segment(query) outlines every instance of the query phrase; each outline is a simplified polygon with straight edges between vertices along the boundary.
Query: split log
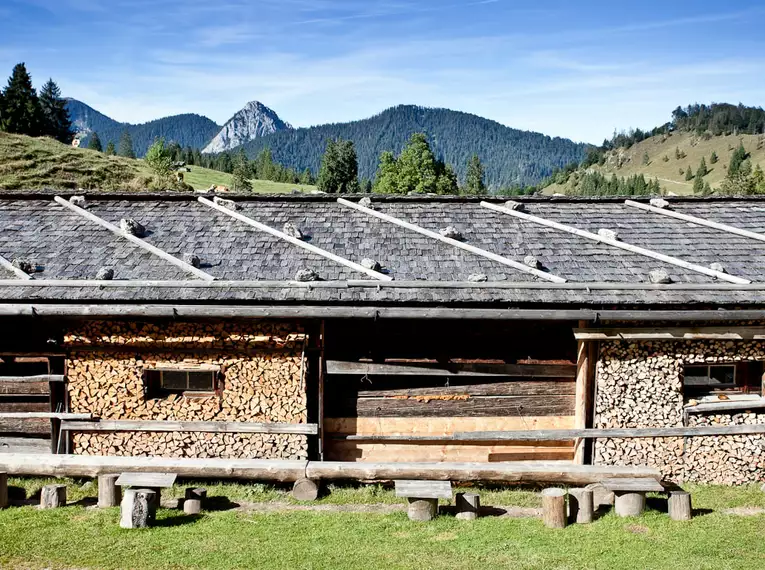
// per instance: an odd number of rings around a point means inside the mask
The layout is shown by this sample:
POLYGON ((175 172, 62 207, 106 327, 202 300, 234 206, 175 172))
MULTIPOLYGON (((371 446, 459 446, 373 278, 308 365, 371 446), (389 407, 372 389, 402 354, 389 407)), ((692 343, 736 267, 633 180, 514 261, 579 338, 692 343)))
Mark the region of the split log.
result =
POLYGON ((302 478, 294 482, 292 494, 296 500, 305 501, 313 501, 318 498, 319 490, 319 486, 316 481, 306 478, 302 478))
POLYGON ((542 491, 542 496, 543 522, 546 527, 559 529, 566 527, 566 490, 559 488, 549 488, 542 491))
POLYGON ((125 491, 121 504, 121 509, 120 526, 123 528, 145 528, 151 526, 155 520, 156 516, 156 495, 154 491, 147 489, 129 489, 125 491))
POLYGON ((460 520, 475 520, 478 516, 480 508, 480 496, 475 493, 465 493, 461 492, 456 494, 456 507, 457 511, 456 518, 460 520))
POLYGON ((43 487, 41 491, 40 502, 40 508, 45 509, 56 508, 66 506, 67 496, 67 489, 66 485, 60 484, 50 484, 43 487))
POLYGON ((408 516, 409 520, 421 522, 426 522, 432 520, 437 515, 438 509, 438 499, 424 498, 408 498, 408 516))
POLYGON ((588 524, 593 522, 594 514, 594 493, 592 489, 584 488, 572 488, 568 491, 569 501, 568 499, 569 511, 569 522, 580 524, 588 524))
POLYGON ((7 473, 3 472, 0 472, 0 508, 4 508, 8 506, 8 494, 7 477, 7 473))
POLYGON ((645 509, 646 499, 644 492, 622 491, 615 491, 615 511, 618 516, 623 517, 628 517, 641 516, 645 509))
POLYGON ((692 516, 691 493, 681 490, 671 491, 668 501, 668 512, 671 519, 677 521, 684 521, 691 520, 692 516))
POLYGON ((98 476, 98 508, 104 508, 115 507, 119 505, 121 500, 121 488, 115 484, 120 475, 114 474, 104 474, 98 476))

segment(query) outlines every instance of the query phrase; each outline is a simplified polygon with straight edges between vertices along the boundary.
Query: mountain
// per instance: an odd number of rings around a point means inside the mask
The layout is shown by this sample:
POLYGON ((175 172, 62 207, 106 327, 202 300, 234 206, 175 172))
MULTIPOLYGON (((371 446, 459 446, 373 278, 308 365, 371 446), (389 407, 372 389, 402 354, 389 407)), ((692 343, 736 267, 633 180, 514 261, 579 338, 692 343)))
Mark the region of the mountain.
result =
POLYGON ((290 130, 291 126, 280 119, 278 115, 270 108, 257 101, 252 101, 230 118, 213 139, 203 148, 202 153, 218 153, 233 149, 254 139, 279 131, 290 130))
POLYGON ((208 118, 197 114, 184 114, 162 118, 141 124, 132 124, 118 122, 102 114, 84 103, 74 99, 67 99, 67 109, 77 132, 89 134, 96 131, 104 147, 111 141, 117 145, 120 137, 126 130, 132 137, 134 150, 137 156, 143 156, 148 148, 156 138, 163 138, 168 142, 176 142, 183 147, 202 148, 220 131, 221 127, 208 118))
POLYGON ((380 154, 387 150, 399 153, 413 132, 425 132, 436 156, 455 167, 459 177, 464 180, 468 160, 474 154, 479 155, 485 170, 485 182, 491 188, 535 184, 551 174, 554 169, 583 159, 588 149, 587 145, 575 143, 569 140, 511 128, 494 121, 470 114, 446 109, 400 105, 365 120, 278 131, 243 144, 248 156, 253 157, 267 146, 271 149, 275 161, 299 171, 309 168, 314 174, 318 171, 327 140, 334 138, 353 140, 358 157, 360 178, 374 178, 380 154))

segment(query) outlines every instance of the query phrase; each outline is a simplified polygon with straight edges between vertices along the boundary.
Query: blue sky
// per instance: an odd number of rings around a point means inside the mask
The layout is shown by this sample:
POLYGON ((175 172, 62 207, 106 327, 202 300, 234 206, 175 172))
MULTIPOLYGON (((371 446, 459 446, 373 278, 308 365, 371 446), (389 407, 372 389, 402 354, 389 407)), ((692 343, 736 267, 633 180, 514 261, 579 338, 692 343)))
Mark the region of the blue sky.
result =
POLYGON ((740 0, 734 3, 702 1, 646 0, 642 2, 465 0, 0 0, 0 74, 7 75, 15 63, 25 61, 38 86, 51 75, 67 95, 81 100, 119 121, 141 122, 172 114, 195 111, 221 123, 250 100, 257 99, 274 109, 286 121, 299 126, 364 118, 401 102, 473 112, 510 126, 599 143, 616 128, 651 127, 666 121, 677 104, 717 101, 765 105, 765 7, 761 1, 740 0))

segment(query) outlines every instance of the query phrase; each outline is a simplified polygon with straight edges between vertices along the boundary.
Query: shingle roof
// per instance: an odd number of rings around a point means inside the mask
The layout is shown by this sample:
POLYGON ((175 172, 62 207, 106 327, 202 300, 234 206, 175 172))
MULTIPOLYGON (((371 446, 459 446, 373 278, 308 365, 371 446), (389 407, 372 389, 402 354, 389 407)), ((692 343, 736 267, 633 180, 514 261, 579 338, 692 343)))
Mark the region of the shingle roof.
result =
MULTIPOLYGON (((600 305, 723 304, 749 305, 765 303, 765 292, 746 288, 709 291, 688 291, 670 287, 641 290, 574 290, 563 288, 522 289, 477 287, 445 289, 430 288, 425 282, 465 282, 472 274, 485 274, 490 282, 539 282, 536 277, 344 206, 329 196, 225 196, 238 202, 239 212, 279 230, 288 221, 300 228, 310 243, 354 262, 374 258, 396 282, 421 281, 424 288, 317 287, 309 289, 286 286, 247 288, 125 288, 0 286, 0 300, 128 301, 377 303, 440 304, 596 304, 600 305)), ((198 202, 193 195, 120 195, 94 194, 87 197, 87 211, 117 225, 122 218, 134 218, 147 228, 146 241, 178 257, 191 253, 200 257, 203 270, 220 280, 290 281, 301 268, 313 268, 324 281, 369 280, 369 276, 262 232, 198 202)), ((716 285, 712 277, 484 208, 477 200, 464 198, 372 197, 376 210, 435 231, 452 225, 462 233, 466 243, 520 262, 530 254, 538 259, 545 270, 575 283, 647 284, 649 271, 663 267, 677 284, 716 285)), ((34 280, 93 279, 100 266, 114 267, 117 280, 193 280, 180 269, 53 202, 53 194, 35 193, 0 195, 0 254, 8 260, 24 257, 41 267, 34 280)), ((703 266, 721 262, 728 273, 765 285, 765 243, 629 207, 618 199, 524 199, 525 212, 596 233, 601 228, 617 230, 620 240, 703 266)), ((765 233, 765 200, 753 199, 672 199, 673 210, 765 233)), ((14 279, 15 275, 0 267, 1 279, 14 279)))

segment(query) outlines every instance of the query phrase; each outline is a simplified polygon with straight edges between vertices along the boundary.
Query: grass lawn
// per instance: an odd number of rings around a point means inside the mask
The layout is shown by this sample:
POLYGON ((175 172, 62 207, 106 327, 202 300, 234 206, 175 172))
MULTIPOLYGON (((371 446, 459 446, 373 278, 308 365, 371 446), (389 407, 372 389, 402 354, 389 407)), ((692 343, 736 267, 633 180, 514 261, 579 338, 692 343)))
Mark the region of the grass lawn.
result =
MULTIPOLYGON (((0 568, 112 569, 185 568, 352 569, 434 568, 595 569, 753 569, 765 567, 765 515, 743 516, 723 513, 721 509, 733 507, 765 507, 765 494, 754 486, 744 488, 692 487, 695 508, 703 511, 688 523, 671 522, 666 514, 651 510, 640 519, 620 519, 609 513, 590 525, 571 526, 562 531, 547 530, 537 518, 482 518, 474 522, 462 522, 444 514, 431 523, 411 523, 403 511, 385 514, 324 511, 257 512, 241 508, 206 512, 199 518, 187 517, 175 510, 160 509, 156 528, 128 531, 118 528, 118 508, 102 510, 77 505, 43 512, 32 506, 12 507, 0 512, 0 568)), ((224 496, 234 503, 294 503, 283 489, 263 485, 207 484, 209 496, 224 496)), ((330 494, 312 505, 378 504, 401 503, 390 490, 377 485, 355 488, 332 488, 330 494)), ((482 504, 538 506, 538 495, 532 491, 481 489, 482 504)), ((93 484, 68 480, 70 502, 96 496, 93 484)), ((8 484, 25 488, 29 497, 46 481, 14 478, 8 484)), ((164 495, 177 497, 183 490, 178 486, 164 495)))
MULTIPOLYGON (((213 184, 231 187, 232 183, 232 175, 222 172, 191 165, 191 172, 184 172, 184 181, 196 189, 207 189, 213 184)), ((290 193, 294 188, 304 192, 316 189, 316 187, 311 185, 291 184, 254 179, 250 181, 254 193, 290 193)))

